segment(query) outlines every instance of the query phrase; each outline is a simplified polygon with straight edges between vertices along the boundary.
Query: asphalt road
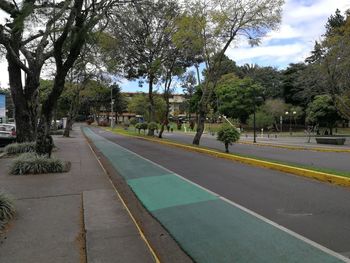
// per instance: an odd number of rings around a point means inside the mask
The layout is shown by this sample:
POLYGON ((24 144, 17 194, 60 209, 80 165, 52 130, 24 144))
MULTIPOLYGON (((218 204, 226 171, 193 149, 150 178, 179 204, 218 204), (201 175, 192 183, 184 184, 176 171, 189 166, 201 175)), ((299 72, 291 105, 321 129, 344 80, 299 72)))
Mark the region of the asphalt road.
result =
POLYGON ((94 128, 95 132, 109 140, 146 158, 224 197, 257 213, 289 229, 345 256, 350 257, 350 189, 275 171, 246 165, 197 153, 191 152, 146 141, 117 135, 94 128))
MULTIPOLYGON (((229 147, 230 152, 240 154, 267 159, 314 167, 329 169, 347 172, 350 172, 350 153, 330 152, 323 152, 304 150, 292 150, 266 146, 258 146, 246 144, 235 144, 229 147)), ((201 139, 201 145, 207 147, 223 151, 224 147, 222 143, 216 140, 216 137, 203 135, 201 139)), ((164 133, 164 138, 183 143, 191 144, 194 136, 178 133, 164 133)))

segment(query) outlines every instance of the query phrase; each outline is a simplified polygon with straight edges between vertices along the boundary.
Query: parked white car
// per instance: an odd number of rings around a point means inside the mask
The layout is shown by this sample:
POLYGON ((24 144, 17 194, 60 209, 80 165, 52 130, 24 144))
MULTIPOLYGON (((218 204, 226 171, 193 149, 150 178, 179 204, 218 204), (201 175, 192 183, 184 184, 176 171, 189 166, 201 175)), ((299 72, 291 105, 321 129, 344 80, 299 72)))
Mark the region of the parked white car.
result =
POLYGON ((0 124, 0 146, 4 146, 15 141, 16 137, 16 126, 13 124, 0 124))

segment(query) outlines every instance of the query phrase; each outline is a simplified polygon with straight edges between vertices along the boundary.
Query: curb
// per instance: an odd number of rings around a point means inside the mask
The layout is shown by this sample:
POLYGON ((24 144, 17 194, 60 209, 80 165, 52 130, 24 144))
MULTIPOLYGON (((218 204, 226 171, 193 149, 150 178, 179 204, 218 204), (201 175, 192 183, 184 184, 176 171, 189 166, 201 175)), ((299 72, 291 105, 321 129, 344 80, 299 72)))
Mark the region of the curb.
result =
POLYGON ((280 148, 292 150, 302 150, 309 151, 328 152, 329 152, 348 153, 350 153, 350 150, 346 149, 325 148, 309 147, 295 146, 281 145, 277 145, 266 143, 260 143, 244 142, 242 141, 237 143, 241 144, 252 145, 265 147, 280 148))
POLYGON ((326 182, 342 186, 350 186, 350 178, 335 175, 296 167, 280 164, 270 162, 256 159, 229 154, 217 151, 194 146, 186 145, 178 143, 152 138, 147 138, 139 136, 127 134, 120 133, 116 131, 105 130, 113 133, 117 133, 121 135, 140 139, 155 142, 166 145, 184 149, 190 151, 195 152, 202 153, 216 157, 239 162, 246 164, 270 169, 292 174, 305 177, 312 178, 324 182, 326 182))

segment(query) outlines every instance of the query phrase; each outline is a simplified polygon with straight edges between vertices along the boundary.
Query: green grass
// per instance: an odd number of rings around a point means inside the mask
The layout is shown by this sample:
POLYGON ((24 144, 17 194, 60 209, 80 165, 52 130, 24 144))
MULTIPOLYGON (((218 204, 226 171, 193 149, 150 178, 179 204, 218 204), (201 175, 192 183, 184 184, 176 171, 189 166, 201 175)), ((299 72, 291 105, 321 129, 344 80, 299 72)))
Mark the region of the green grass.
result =
MULTIPOLYGON (((321 172, 335 175, 350 178, 350 172, 346 172, 333 169, 324 168, 305 165, 288 162, 273 160, 274 159, 263 158, 252 155, 248 155, 231 152, 230 154, 242 157, 250 158, 252 159, 274 163, 279 164, 291 166, 296 168, 300 168, 318 172, 321 172)), ((128 129, 130 130, 126 130, 117 127, 112 130, 113 129, 109 128, 106 129, 115 133, 126 135, 135 135, 147 138, 150 138, 147 136, 143 135, 143 132, 139 133, 130 128, 128 129)), ((163 139, 161 140, 172 142, 189 146, 194 146, 191 144, 187 144, 167 139, 163 139)), ((217 151, 224 152, 224 145, 222 151, 218 150, 218 149, 201 146, 199 146, 200 148, 217 151)))

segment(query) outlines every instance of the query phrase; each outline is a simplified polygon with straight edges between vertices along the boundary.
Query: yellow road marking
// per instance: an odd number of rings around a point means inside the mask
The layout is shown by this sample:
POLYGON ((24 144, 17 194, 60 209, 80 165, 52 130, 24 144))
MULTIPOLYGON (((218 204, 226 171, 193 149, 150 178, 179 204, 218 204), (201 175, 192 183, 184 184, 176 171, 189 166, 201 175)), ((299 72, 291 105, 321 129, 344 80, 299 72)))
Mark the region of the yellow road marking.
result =
MULTIPOLYGON (((203 153, 220 158, 241 162, 242 163, 256 166, 293 174, 305 177, 312 178, 322 181, 342 186, 350 186, 350 178, 340 176, 332 174, 301 168, 291 166, 287 165, 270 162, 247 157, 244 157, 232 154, 229 154, 217 151, 194 146, 187 145, 164 140, 133 135, 121 133, 119 134, 123 135, 149 141, 155 142, 166 145, 184 149, 195 152, 203 153)), ((112 131, 117 133, 119 131, 112 131)))

